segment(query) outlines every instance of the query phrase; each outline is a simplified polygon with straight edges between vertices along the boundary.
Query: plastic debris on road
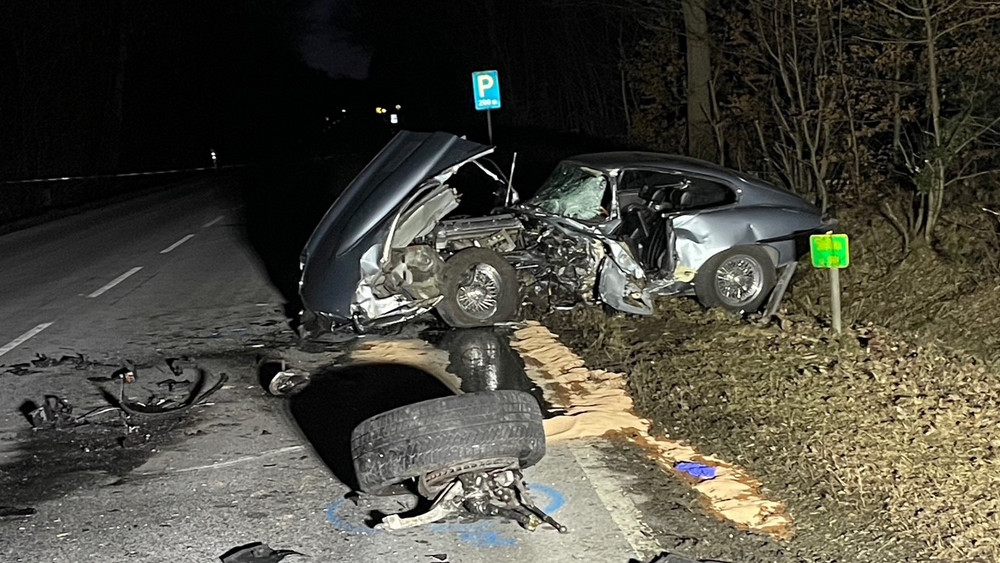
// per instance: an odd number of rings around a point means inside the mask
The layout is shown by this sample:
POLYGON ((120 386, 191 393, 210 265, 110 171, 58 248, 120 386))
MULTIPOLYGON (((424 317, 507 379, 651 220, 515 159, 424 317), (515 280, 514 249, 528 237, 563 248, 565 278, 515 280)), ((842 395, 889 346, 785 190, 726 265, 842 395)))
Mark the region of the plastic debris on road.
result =
POLYGON ((712 479, 716 477, 716 471, 715 467, 693 462, 680 462, 675 465, 675 469, 697 479, 701 480, 712 479))
POLYGON ((266 544, 259 542, 255 542, 242 546, 236 547, 219 557, 222 563, 276 563, 290 555, 299 555, 304 556, 304 554, 291 550, 283 549, 275 550, 266 544))

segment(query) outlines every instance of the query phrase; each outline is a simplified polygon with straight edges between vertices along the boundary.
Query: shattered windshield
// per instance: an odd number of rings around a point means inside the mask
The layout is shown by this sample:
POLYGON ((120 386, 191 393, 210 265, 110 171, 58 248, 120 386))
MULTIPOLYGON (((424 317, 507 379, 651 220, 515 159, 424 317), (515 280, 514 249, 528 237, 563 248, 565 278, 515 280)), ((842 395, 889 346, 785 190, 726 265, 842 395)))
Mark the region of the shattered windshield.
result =
POLYGON ((591 220, 600 217, 602 213, 601 205, 607 186, 607 180, 601 172, 572 164, 561 163, 529 203, 547 212, 574 219, 591 220))

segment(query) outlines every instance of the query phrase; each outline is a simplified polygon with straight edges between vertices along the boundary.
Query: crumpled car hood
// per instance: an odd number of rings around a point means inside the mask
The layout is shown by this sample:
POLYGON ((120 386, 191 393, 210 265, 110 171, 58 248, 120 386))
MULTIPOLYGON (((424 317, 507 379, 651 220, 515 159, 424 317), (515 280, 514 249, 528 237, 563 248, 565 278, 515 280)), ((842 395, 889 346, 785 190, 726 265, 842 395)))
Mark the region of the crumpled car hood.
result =
POLYGON ((325 313, 341 321, 351 319, 351 302, 360 278, 361 258, 373 245, 384 243, 391 222, 410 195, 426 180, 433 178, 443 182, 463 164, 492 152, 493 148, 441 132, 430 133, 403 131, 396 135, 347 187, 330 208, 313 232, 301 254, 302 272, 300 292, 305 308, 311 311, 325 313))

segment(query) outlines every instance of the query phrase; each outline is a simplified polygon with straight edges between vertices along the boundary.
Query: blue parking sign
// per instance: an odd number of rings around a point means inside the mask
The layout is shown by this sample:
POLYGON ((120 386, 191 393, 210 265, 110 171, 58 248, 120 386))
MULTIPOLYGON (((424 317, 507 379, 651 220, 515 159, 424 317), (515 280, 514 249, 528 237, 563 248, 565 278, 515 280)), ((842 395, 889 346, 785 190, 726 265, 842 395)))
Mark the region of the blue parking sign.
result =
POLYGON ((499 109, 501 105, 500 91, 497 71, 493 70, 487 71, 472 72, 473 87, 475 106, 475 110, 488 110, 499 109))

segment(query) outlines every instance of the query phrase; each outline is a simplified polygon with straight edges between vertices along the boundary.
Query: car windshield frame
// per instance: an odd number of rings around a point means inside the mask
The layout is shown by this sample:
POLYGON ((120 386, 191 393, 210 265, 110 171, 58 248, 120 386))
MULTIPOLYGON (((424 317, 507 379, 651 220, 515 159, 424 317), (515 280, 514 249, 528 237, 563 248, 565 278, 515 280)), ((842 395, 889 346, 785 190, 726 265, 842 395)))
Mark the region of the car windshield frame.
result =
POLYGON ((560 162, 534 196, 526 203, 545 212, 576 220, 589 221, 601 220, 607 212, 603 210, 602 204, 605 199, 605 195, 611 187, 610 178, 602 171, 572 162, 560 162))

